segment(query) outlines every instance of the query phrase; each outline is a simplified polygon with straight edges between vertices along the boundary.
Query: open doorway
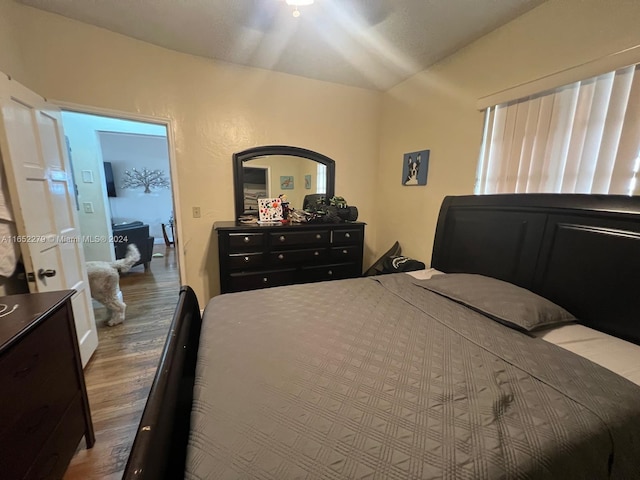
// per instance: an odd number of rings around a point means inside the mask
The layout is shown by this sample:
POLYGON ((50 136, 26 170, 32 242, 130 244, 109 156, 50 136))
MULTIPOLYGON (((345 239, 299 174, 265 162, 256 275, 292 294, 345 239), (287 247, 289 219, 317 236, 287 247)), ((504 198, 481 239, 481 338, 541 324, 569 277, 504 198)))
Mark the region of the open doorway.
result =
MULTIPOLYGON (((178 291, 180 282, 174 238, 165 238, 166 230, 172 236, 175 228, 163 229, 167 225, 173 226, 174 208, 169 144, 166 125, 81 112, 63 110, 62 116, 71 165, 83 248, 86 260, 110 262, 124 258, 130 244, 135 244, 140 253, 140 258, 127 274, 121 275, 120 285, 126 305, 125 322, 130 321, 137 309, 131 306, 137 295, 135 286, 144 285, 144 291, 153 290, 158 279, 178 291)), ((109 317, 109 312, 93 300, 94 310, 99 329, 109 317)))
MULTIPOLYGON (((123 470, 170 325, 180 288, 179 251, 177 246, 165 243, 162 224, 168 225, 176 210, 173 195, 177 190, 171 170, 174 166, 169 124, 145 122, 66 110, 63 105, 62 117, 70 155, 76 194, 80 231, 84 238, 111 239, 117 236, 133 240, 132 233, 142 229, 142 234, 134 242, 150 241, 151 255, 148 267, 141 263, 119 277, 119 284, 126 307, 124 322, 113 326, 106 325, 109 314, 105 307, 93 300, 99 343, 84 372, 97 437, 102 438, 89 453, 83 450, 78 451, 65 475, 65 479, 110 477, 123 470)), ((111 261, 117 257, 116 248, 111 241, 83 242, 86 261, 111 261)), ((179 245, 179 222, 173 228, 179 245)))
MULTIPOLYGON (((81 234, 88 239, 113 239, 115 235, 121 236, 120 227, 126 224, 142 224, 148 226, 148 233, 154 244, 164 244, 162 225, 173 221, 173 204, 167 128, 163 125, 64 110, 62 116, 72 166, 81 234)), ((118 254, 109 241, 83 242, 86 261, 113 261, 118 254)), ((140 247, 145 247, 147 239, 142 239, 140 247)), ((151 261, 145 257, 145 264, 151 261)))

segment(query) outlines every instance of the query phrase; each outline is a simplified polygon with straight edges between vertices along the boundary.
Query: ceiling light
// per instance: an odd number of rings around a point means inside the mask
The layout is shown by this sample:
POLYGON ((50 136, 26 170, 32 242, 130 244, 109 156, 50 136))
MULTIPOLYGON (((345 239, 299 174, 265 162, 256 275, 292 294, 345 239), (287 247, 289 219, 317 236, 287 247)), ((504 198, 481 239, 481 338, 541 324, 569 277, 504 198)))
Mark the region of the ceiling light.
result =
POLYGON ((297 18, 298 17, 300 16, 300 12, 298 9, 299 6, 306 6, 310 5, 314 3, 314 0, 286 0, 286 2, 289 6, 293 6, 294 7, 294 11, 292 12, 293 16, 297 18))

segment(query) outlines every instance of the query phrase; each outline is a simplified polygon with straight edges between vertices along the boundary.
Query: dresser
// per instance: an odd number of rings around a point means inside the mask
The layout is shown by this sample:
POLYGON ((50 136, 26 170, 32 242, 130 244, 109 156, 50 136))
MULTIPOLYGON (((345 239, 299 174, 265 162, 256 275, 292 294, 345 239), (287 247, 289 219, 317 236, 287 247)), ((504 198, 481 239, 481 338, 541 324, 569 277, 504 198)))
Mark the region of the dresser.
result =
POLYGON ((365 223, 360 222, 350 222, 335 224, 311 224, 245 225, 234 222, 215 222, 214 227, 218 244, 221 293, 228 293, 284 285, 357 277, 362 275, 363 244, 365 223))
POLYGON ((88 448, 92 447, 95 440, 71 305, 73 290, 0 297, 0 384, 2 388, 0 395, 0 479, 61 479, 83 435, 88 448))

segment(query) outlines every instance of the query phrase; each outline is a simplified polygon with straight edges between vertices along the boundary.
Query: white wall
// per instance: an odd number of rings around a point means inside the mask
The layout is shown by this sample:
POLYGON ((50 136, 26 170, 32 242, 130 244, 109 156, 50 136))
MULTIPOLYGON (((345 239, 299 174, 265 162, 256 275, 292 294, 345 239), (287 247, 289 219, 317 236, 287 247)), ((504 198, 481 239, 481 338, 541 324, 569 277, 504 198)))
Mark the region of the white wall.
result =
MULTIPOLYGON (((110 234, 111 216, 107 202, 102 154, 99 133, 107 131, 158 136, 166 135, 165 127, 156 125, 72 112, 62 112, 65 134, 69 140, 75 180, 78 190, 80 232, 84 235, 101 236, 108 238, 110 234), (83 182, 83 171, 88 171, 93 178, 93 183, 83 182), (93 207, 94 213, 85 213, 83 206, 85 202, 90 202, 93 207)), ((102 243, 97 242, 83 244, 86 261, 100 260, 109 261, 114 259, 113 245, 108 242, 102 243)))
POLYGON ((121 188, 126 169, 130 171, 135 167, 139 172, 145 167, 149 170, 159 170, 163 172, 166 178, 170 181, 170 167, 167 140, 166 136, 158 136, 134 134, 124 134, 112 132, 99 132, 103 160, 112 164, 117 197, 109 197, 109 203, 111 210, 111 218, 114 223, 127 222, 137 220, 149 225, 150 235, 154 237, 154 242, 158 244, 164 243, 161 224, 168 223, 173 207, 171 189, 165 189, 151 188, 151 193, 144 193, 144 188, 128 189, 121 188))

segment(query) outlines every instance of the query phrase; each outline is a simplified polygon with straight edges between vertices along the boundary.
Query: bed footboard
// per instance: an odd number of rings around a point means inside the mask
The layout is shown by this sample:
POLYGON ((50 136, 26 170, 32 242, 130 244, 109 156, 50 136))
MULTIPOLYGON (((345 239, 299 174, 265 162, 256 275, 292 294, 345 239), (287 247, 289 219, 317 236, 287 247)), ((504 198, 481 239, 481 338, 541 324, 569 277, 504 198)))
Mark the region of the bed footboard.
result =
POLYGON ((183 477, 189 433, 195 371, 201 324, 201 316, 197 298, 193 290, 188 286, 181 286, 180 295, 160 361, 125 470, 123 479, 174 479, 183 477))

